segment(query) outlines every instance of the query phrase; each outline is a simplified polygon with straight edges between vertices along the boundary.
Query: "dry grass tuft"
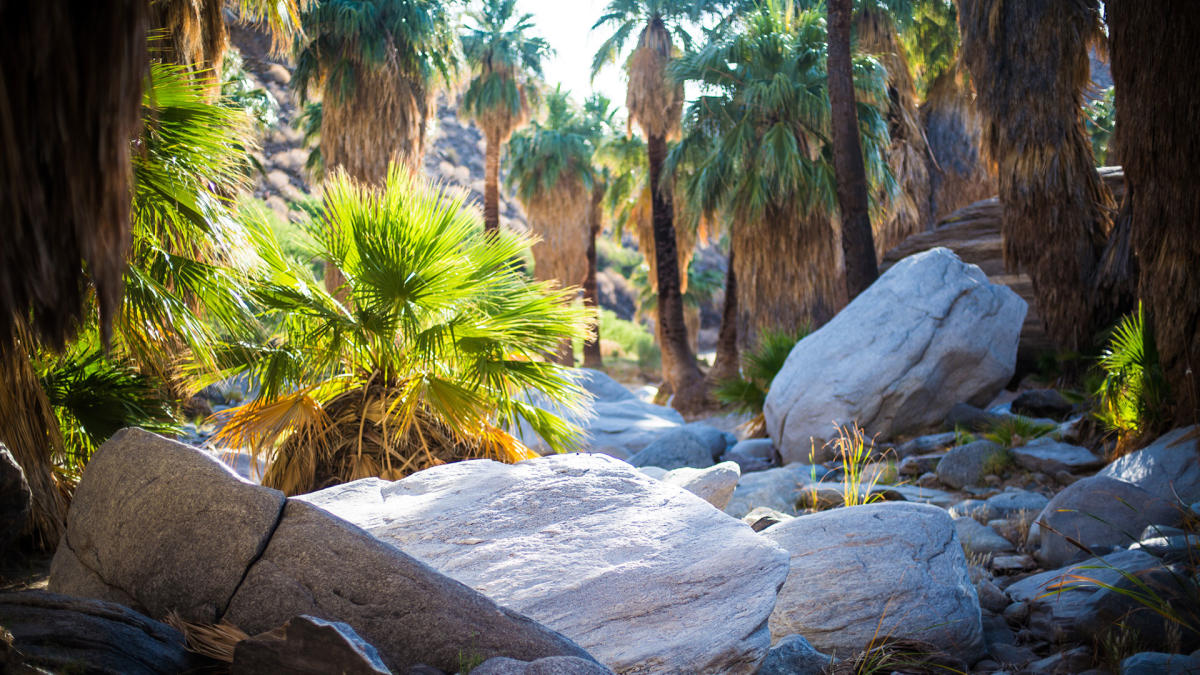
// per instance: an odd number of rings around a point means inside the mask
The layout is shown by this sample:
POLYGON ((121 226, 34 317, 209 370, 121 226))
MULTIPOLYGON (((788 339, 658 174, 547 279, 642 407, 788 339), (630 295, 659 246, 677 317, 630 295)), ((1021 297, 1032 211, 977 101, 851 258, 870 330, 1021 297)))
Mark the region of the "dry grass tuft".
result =
POLYGON ((216 624, 206 624, 194 623, 183 620, 178 613, 171 611, 163 622, 184 634, 186 648, 190 651, 223 663, 232 663, 236 645, 250 636, 235 625, 224 620, 216 624))

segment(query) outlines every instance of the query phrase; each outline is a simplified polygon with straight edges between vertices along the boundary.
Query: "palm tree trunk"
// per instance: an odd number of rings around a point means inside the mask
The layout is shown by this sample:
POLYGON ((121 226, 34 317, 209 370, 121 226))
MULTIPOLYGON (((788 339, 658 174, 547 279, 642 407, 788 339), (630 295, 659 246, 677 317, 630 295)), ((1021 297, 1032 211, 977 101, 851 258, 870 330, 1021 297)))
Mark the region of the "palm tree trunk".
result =
POLYGON ((1200 189, 1200 164, 1196 164, 1200 153, 1200 82, 1182 64, 1195 64, 1200 56, 1200 7, 1190 0, 1158 0, 1152 3, 1133 0, 1106 0, 1112 70, 1116 93, 1118 152, 1126 177, 1126 202, 1131 211, 1133 244, 1140 270, 1139 293, 1151 317, 1161 364, 1174 401, 1173 420, 1179 425, 1200 422, 1200 189))
POLYGON ((731 246, 726 276, 722 320, 712 369, 708 374, 708 383, 713 384, 736 377, 739 372, 737 339, 738 307, 737 286, 734 262, 734 250, 731 246))
POLYGON ((850 49, 851 0, 829 0, 828 55, 828 85, 832 116, 833 153, 838 199, 842 223, 842 244, 845 261, 847 294, 850 301, 878 278, 878 268, 868 208, 868 194, 864 163, 859 138, 850 49))
POLYGON ((500 151, 501 143, 498 138, 488 137, 486 143, 485 166, 484 215, 484 222, 485 232, 499 232, 499 183, 500 151))
MULTIPOLYGON (((600 208, 604 193, 602 186, 597 183, 593 188, 591 206, 589 213, 590 226, 587 253, 587 273, 583 286, 585 305, 595 308, 598 313, 600 308, 596 284, 597 264, 596 240, 600 229, 600 208)), ((585 368, 602 368, 602 351, 600 345, 600 330, 598 314, 594 334, 584 342, 583 351, 585 368)))
POLYGON ((666 153, 666 141, 664 136, 649 134, 647 140, 649 175, 652 198, 652 217, 659 299, 658 308, 665 380, 669 383, 674 393, 672 405, 682 412, 694 412, 703 408, 706 403, 706 393, 701 372, 688 342, 687 330, 684 320, 675 228, 673 222, 673 210, 669 195, 660 188, 660 178, 666 153))
POLYGON ((1098 0, 1067 2, 988 0, 960 0, 959 11, 963 59, 969 69, 977 92, 976 103, 984 119, 984 145, 998 171, 999 198, 1003 205, 1001 224, 1005 262, 1012 269, 1019 268, 1031 277, 1037 304, 1051 337, 1064 349, 1082 349, 1092 341, 1096 326, 1094 283, 1099 261, 1111 226, 1112 198, 1096 171, 1091 145, 1082 125, 1083 91, 1089 81, 1088 40, 1099 36, 1098 0))

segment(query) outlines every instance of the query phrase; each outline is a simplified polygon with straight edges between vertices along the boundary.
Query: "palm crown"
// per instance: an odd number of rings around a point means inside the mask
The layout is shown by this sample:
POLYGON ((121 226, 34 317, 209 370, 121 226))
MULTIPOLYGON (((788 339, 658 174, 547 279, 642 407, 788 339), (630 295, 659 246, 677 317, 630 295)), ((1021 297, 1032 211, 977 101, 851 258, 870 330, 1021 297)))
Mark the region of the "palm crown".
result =
POLYGON ((461 39, 464 58, 473 70, 473 76, 462 98, 459 109, 489 130, 494 129, 494 137, 501 142, 518 126, 535 102, 538 81, 542 74, 542 62, 553 51, 544 39, 527 35, 532 27, 532 14, 515 15, 515 0, 483 0, 481 8, 469 15, 475 24, 466 27, 461 39))

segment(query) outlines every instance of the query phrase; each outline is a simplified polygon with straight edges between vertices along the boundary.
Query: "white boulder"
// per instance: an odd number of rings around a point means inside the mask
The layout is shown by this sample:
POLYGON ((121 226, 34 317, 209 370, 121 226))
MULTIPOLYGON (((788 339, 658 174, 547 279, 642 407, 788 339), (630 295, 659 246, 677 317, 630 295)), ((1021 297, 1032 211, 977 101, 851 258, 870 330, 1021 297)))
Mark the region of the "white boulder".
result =
POLYGON ((1007 287, 990 283, 978 266, 965 264, 949 249, 937 248, 901 260, 823 327, 797 343, 770 388, 764 410, 768 431, 786 462, 806 461, 815 443, 819 461, 829 458, 822 445, 836 434, 835 426, 857 422, 871 435, 887 438, 942 422, 953 405, 962 402, 985 406, 1013 374, 1021 328, 1027 309, 1026 302, 1007 287))

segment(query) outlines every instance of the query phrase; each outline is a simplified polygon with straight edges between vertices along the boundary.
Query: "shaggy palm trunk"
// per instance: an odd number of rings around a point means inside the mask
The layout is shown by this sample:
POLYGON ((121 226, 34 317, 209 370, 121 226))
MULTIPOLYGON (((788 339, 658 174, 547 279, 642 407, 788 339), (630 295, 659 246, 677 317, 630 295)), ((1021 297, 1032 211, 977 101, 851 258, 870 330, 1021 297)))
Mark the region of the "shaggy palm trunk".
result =
POLYGON ((1180 64, 1195 64, 1200 57, 1200 8, 1192 0, 1106 0, 1113 77, 1117 93, 1118 151, 1127 184, 1126 202, 1131 212, 1133 246, 1140 265, 1139 294, 1152 317, 1159 357, 1174 401, 1173 420, 1180 425, 1200 422, 1200 188, 1200 132, 1200 81, 1180 64))
POLYGON ((969 84, 957 65, 938 77, 931 86, 920 108, 921 122, 930 151, 929 163, 930 189, 930 226, 954 211, 996 194, 997 188, 995 176, 983 158, 982 137, 982 121, 969 84))
POLYGON ((584 366, 590 368, 602 368, 602 352, 600 344, 600 330, 598 313, 600 309, 597 287, 597 262, 596 239, 599 233, 601 208, 604 192, 603 187, 597 183, 593 188, 591 206, 589 214, 589 233, 587 249, 587 272, 583 286, 585 305, 596 310, 597 320, 593 334, 583 344, 584 366))
POLYGON ((731 247, 726 275, 721 325, 715 352, 713 367, 708 374, 708 381, 713 384, 737 377, 740 371, 738 363, 739 352, 737 343, 738 303, 736 275, 734 264, 735 249, 731 247))
POLYGON ((495 137, 489 137, 486 142, 485 165, 484 220, 485 232, 499 232, 499 180, 501 140, 495 137))
POLYGON ((1096 171, 1091 146, 1082 123, 1082 94, 1090 79, 1088 44, 1099 35, 1097 0, 1054 2, 1047 0, 962 0, 959 4, 959 21, 963 38, 962 53, 977 91, 977 103, 984 120, 984 145, 998 169, 999 196, 1003 206, 1001 225, 1006 265, 1028 273, 1050 337, 1066 349, 1079 349, 1089 344, 1096 329, 1093 288, 1097 266, 1110 227, 1111 197, 1096 171))
POLYGON ((857 52, 874 54, 886 69, 888 94, 886 114, 890 141, 887 151, 887 163, 896 181, 897 193, 890 196, 883 186, 876 188, 875 195, 882 208, 882 214, 874 224, 873 237, 878 259, 909 236, 932 226, 930 192, 930 151, 920 122, 915 85, 891 16, 880 10, 864 8, 855 15, 854 24, 855 48, 857 52))
POLYGON ((842 223, 842 242, 848 299, 852 299, 872 284, 878 276, 878 267, 868 208, 868 193, 864 162, 860 144, 850 50, 851 0, 829 0, 828 55, 828 85, 832 116, 832 133, 834 166, 837 185, 837 194, 842 223))
POLYGON ((664 376, 674 392, 673 407, 681 411, 696 411, 705 405, 706 392, 703 383, 703 375, 697 366, 695 356, 690 347, 684 317, 675 228, 673 222, 673 210, 669 195, 660 186, 660 178, 666 153, 666 141, 663 136, 650 135, 647 140, 649 170, 648 175, 651 187, 653 236, 655 249, 658 295, 658 311, 662 342, 664 376))

